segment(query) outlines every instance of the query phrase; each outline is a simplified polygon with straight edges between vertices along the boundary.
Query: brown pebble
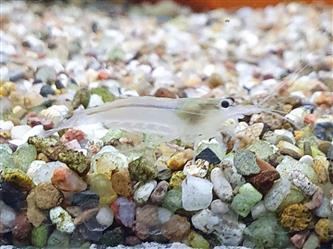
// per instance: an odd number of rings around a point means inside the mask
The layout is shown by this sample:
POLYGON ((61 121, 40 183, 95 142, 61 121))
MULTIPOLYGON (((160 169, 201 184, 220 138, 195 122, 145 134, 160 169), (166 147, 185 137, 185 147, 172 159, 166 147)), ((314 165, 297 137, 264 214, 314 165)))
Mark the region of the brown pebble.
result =
POLYGON ((167 181, 163 181, 159 182, 155 189, 152 193, 150 197, 151 202, 155 204, 158 204, 162 202, 167 192, 169 184, 167 181))
POLYGON ((303 246, 305 242, 308 237, 309 233, 309 231, 305 231, 307 232, 302 232, 294 234, 290 239, 290 240, 292 243, 297 249, 301 249, 303 246))
POLYGON ((14 223, 14 227, 12 229, 12 234, 14 239, 18 240, 22 240, 28 237, 29 237, 32 227, 27 217, 27 214, 24 212, 16 216, 14 223))
POLYGON ((63 196, 60 191, 51 184, 49 183, 43 183, 36 186, 35 191, 35 202, 37 207, 41 209, 50 209, 54 207, 59 205, 62 201, 63 200, 63 196))
POLYGON ((213 75, 212 73, 208 80, 209 86, 211 88, 215 88, 223 84, 223 80, 221 75, 217 73, 213 73, 213 75))
POLYGON ((111 178, 112 186, 114 190, 117 194, 123 196, 128 197, 130 196, 132 192, 130 175, 129 175, 128 171, 122 170, 123 171, 119 171, 113 174, 111 178))
POLYGON ((271 188, 276 180, 280 178, 280 176, 278 172, 273 166, 266 162, 260 159, 257 159, 257 164, 260 168, 261 169, 260 173, 247 177, 248 181, 260 192, 263 194, 267 194, 268 192, 271 188))
POLYGON ((186 218, 178 215, 173 215, 168 222, 164 223, 162 227, 162 232, 163 236, 172 241, 180 241, 188 235, 190 231, 191 226, 189 222, 188 222, 186 218))
POLYGON ((157 89, 154 95, 156 97, 171 98, 177 98, 177 95, 173 92, 169 90, 166 88, 161 88, 157 89))

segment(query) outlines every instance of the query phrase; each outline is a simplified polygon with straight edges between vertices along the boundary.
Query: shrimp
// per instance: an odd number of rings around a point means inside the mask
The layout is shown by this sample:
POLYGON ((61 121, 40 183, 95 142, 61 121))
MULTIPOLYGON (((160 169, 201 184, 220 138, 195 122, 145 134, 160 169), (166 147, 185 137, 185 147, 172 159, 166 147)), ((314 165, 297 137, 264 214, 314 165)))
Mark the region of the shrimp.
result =
POLYGON ((131 97, 124 99, 120 99, 92 108, 76 110, 71 118, 62 122, 59 126, 51 130, 45 132, 44 136, 48 136, 62 129, 88 124, 101 123, 108 128, 119 129, 138 132, 155 134, 164 136, 171 140, 178 138, 188 141, 195 141, 198 137, 207 139, 213 137, 219 136, 222 132, 227 132, 223 125, 227 120, 232 119, 237 123, 239 119, 246 115, 263 112, 265 109, 252 105, 235 105, 234 100, 230 98, 216 99, 218 98, 183 98, 177 99, 165 98, 161 98, 145 96, 146 97, 131 97))

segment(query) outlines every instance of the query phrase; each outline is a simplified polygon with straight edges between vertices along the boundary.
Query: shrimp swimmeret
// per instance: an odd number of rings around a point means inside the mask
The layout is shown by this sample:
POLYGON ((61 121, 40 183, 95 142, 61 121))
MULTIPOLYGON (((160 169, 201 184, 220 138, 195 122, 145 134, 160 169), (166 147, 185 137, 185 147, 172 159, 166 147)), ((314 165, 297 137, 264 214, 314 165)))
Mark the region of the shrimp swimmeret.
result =
POLYGON ((252 105, 235 105, 231 98, 218 99, 212 98, 185 98, 175 99, 151 97, 131 97, 124 99, 120 99, 95 107, 84 110, 75 111, 71 118, 62 122, 59 126, 54 129, 44 132, 48 136, 62 129, 83 125, 97 123, 102 123, 108 128, 121 129, 129 131, 134 131, 146 133, 151 133, 165 136, 171 140, 178 138, 190 139, 194 141, 198 137, 211 138, 223 132, 223 123, 229 119, 237 121, 245 115, 263 112, 265 112, 265 109, 252 105))

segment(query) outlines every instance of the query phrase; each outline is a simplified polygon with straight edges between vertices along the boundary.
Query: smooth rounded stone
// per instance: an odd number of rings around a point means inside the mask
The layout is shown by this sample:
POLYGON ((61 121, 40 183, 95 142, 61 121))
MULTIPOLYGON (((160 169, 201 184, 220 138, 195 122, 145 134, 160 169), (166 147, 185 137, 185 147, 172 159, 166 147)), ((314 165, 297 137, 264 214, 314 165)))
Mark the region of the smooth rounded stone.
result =
POLYGON ((290 192, 291 190, 291 182, 287 179, 289 178, 281 178, 279 181, 275 182, 273 186, 267 194, 266 194, 264 198, 264 202, 266 207, 269 211, 276 211, 281 204, 290 192))
POLYGON ((23 138, 27 132, 28 133, 31 129, 32 128, 28 125, 17 125, 19 126, 14 126, 11 130, 11 138, 14 139, 19 139, 19 140, 23 138))
POLYGON ((58 161, 54 162, 45 163, 44 161, 38 160, 34 160, 30 165, 28 169, 27 174, 32 180, 35 185, 37 185, 41 183, 51 183, 51 179, 53 175, 54 170, 60 168, 68 168, 65 164, 58 161))
POLYGON ((16 217, 13 228, 12 229, 13 238, 17 240, 23 240, 27 238, 29 236, 32 229, 32 226, 29 221, 25 212, 19 213, 16 217))
POLYGON ((35 188, 35 202, 37 207, 41 209, 50 209, 58 205, 62 202, 63 198, 63 196, 61 192, 51 184, 49 183, 44 183, 37 185, 35 188))
POLYGON ((50 219, 52 223, 56 225, 58 231, 66 233, 71 233, 73 232, 75 228, 75 224, 73 222, 72 218, 66 210, 61 207, 56 207, 52 209, 51 209, 49 213, 50 219))
POLYGON ((60 190, 68 192, 79 192, 84 191, 87 187, 87 183, 78 175, 73 171, 68 168, 62 167, 61 167, 54 169, 51 181, 54 186, 60 190))
POLYGON ((57 230, 54 230, 50 235, 47 241, 47 247, 50 248, 68 248, 70 243, 70 238, 68 234, 61 232, 57 230))
POLYGON ((31 241, 32 245, 37 247, 41 248, 45 246, 46 246, 48 237, 48 229, 47 225, 43 224, 37 227, 34 227, 31 234, 31 241))
POLYGON ((314 210, 315 215, 319 217, 326 218, 333 215, 331 210, 330 207, 329 199, 326 197, 324 197, 322 202, 320 206, 321 207, 319 207, 314 210))
POLYGON ((136 202, 140 204, 143 204, 147 202, 151 194, 157 185, 157 181, 156 183, 155 179, 144 184, 137 189, 134 193, 133 197, 136 202))
POLYGON ((114 218, 114 215, 112 209, 108 207, 104 207, 100 208, 96 216, 96 219, 98 223, 107 227, 111 226, 113 222, 114 218))
POLYGON ((201 159, 197 159, 194 164, 190 161, 189 162, 185 164, 183 171, 184 174, 186 175, 190 175, 200 177, 202 178, 206 176, 208 171, 209 166, 209 162, 201 159))
POLYGON ((1 200, 0 201, 0 220, 3 227, 0 228, 0 232, 3 233, 5 233, 11 230, 15 224, 16 213, 15 212, 12 208, 8 206, 1 200))
POLYGON ((275 146, 265 141, 259 140, 260 141, 256 141, 247 148, 249 150, 255 153, 258 158, 262 160, 266 160, 278 150, 275 146))
POLYGON ((314 161, 313 157, 309 155, 305 155, 303 156, 299 159, 300 164, 301 163, 302 163, 306 164, 310 166, 312 166, 314 161))
POLYGON ((160 204, 163 200, 168 190, 169 183, 166 181, 162 181, 158 183, 156 187, 152 193, 150 197, 151 202, 155 204, 160 204))
POLYGON ((173 212, 173 213, 182 208, 182 190, 179 186, 168 191, 165 196, 163 200, 162 206, 173 212))
POLYGON ((119 197, 115 202, 115 203, 117 206, 118 211, 115 213, 116 219, 120 220, 120 221, 123 225, 123 226, 131 228, 133 227, 135 216, 135 212, 136 206, 134 202, 133 201, 123 197, 119 197))
POLYGON ((256 162, 256 157, 254 153, 248 150, 243 150, 245 151, 237 151, 234 156, 234 165, 239 173, 243 175, 247 175, 256 174, 260 172, 260 169, 256 162))
POLYGON ((251 211, 251 215, 253 219, 256 219, 261 216, 267 212, 266 205, 265 207, 264 201, 261 201, 256 204, 256 205, 252 207, 251 211))
POLYGON ((90 190, 96 193, 99 197, 100 203, 103 204, 109 204, 116 200, 117 196, 116 192, 113 190, 112 183, 106 175, 102 174, 94 174, 89 176, 89 180, 90 190))
POLYGON ((276 169, 279 173, 282 179, 283 178, 288 178, 291 172, 295 170, 299 170, 300 171, 310 179, 314 184, 318 182, 318 177, 312 166, 306 165, 308 164, 301 163, 298 161, 289 156, 285 156, 282 161, 276 168, 276 169))
POLYGON ((128 161, 126 156, 124 155, 119 151, 113 147, 111 146, 105 146, 102 150, 97 153, 92 159, 91 164, 91 172, 94 173, 104 174, 110 177, 111 179, 112 171, 126 169, 128 166, 128 161))
POLYGON ((45 109, 40 112, 40 115, 51 121, 56 125, 58 124, 65 119, 66 116, 68 115, 69 111, 68 107, 64 105, 53 105, 45 109))
POLYGON ((174 215, 169 218, 167 222, 164 223, 161 229, 161 232, 164 237, 171 241, 181 241, 188 235, 190 231, 191 225, 187 220, 186 218, 179 215, 174 215))
POLYGON ((192 216, 191 221, 194 227, 199 230, 207 234, 208 234, 212 233, 215 229, 216 226, 221 222, 218 216, 216 216, 213 212, 208 209, 204 209, 192 216))
POLYGON ((214 191, 219 198, 224 201, 230 201, 233 195, 233 190, 230 184, 224 176, 222 169, 218 168, 214 168, 211 172, 210 178, 212 183, 213 183, 213 187, 214 191))
POLYGON ((40 95, 44 97, 48 97, 48 95, 53 95, 55 94, 55 90, 53 89, 51 85, 46 84, 42 86, 40 90, 40 95))
POLYGON ((14 126, 13 122, 11 121, 0 120, 0 131, 10 131, 14 126))
POLYGON ((320 247, 320 242, 319 238, 315 233, 311 233, 310 235, 304 244, 302 248, 303 249, 316 249, 320 247))
POLYGON ((299 107, 294 109, 286 115, 285 114, 285 118, 286 118, 292 121, 296 126, 297 127, 303 127, 304 125, 304 117, 311 112, 307 109, 303 107, 299 107))
POLYGON ((213 184, 209 181, 205 179, 201 179, 201 178, 188 175, 184 181, 182 183, 182 204, 184 209, 188 211, 193 211, 207 208, 210 204, 212 201, 213 197, 212 190, 213 188, 213 184))
POLYGON ((262 199, 262 194, 255 189, 250 183, 246 183, 239 188, 239 193, 235 196, 233 200, 232 199, 231 207, 234 211, 243 217, 246 217, 250 212, 252 207, 258 202, 262 199))
POLYGON ((278 130, 274 130, 274 134, 276 134, 277 138, 277 139, 276 143, 280 142, 282 140, 288 142, 292 144, 295 144, 296 142, 295 138, 292 132, 284 129, 276 129, 278 130))
POLYGON ((212 140, 206 140, 200 141, 200 142, 195 150, 195 160, 201 159, 202 160, 209 162, 209 164, 216 164, 220 163, 222 159, 225 155, 227 149, 225 145, 220 143, 215 139, 210 139, 212 140))
POLYGON ((284 155, 288 155, 296 159, 300 159, 303 155, 303 153, 301 149, 300 149, 296 146, 288 142, 284 141, 280 141, 277 146, 279 149, 280 153, 284 155))
POLYGON ((211 205, 209 206, 211 206, 211 210, 213 213, 221 216, 228 212, 230 210, 228 204, 218 199, 217 199, 213 201, 212 201, 211 205))

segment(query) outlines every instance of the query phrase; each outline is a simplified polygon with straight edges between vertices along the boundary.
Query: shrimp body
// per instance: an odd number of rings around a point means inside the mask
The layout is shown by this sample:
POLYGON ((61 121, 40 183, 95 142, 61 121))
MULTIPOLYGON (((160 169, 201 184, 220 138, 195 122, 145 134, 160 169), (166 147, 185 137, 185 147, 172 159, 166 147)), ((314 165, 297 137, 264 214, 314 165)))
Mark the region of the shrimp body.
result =
POLYGON ((74 113, 73 117, 65 121, 58 127, 47 133, 50 134, 64 128, 69 128, 74 126, 97 123, 103 123, 107 128, 120 129, 162 135, 171 139, 180 138, 186 138, 202 136, 207 138, 214 136, 220 132, 223 124, 226 120, 231 119, 237 120, 245 114, 259 112, 262 110, 254 106, 232 106, 231 99, 195 98, 187 98, 175 99, 151 97, 132 97, 125 99, 121 99, 96 107, 74 113))

